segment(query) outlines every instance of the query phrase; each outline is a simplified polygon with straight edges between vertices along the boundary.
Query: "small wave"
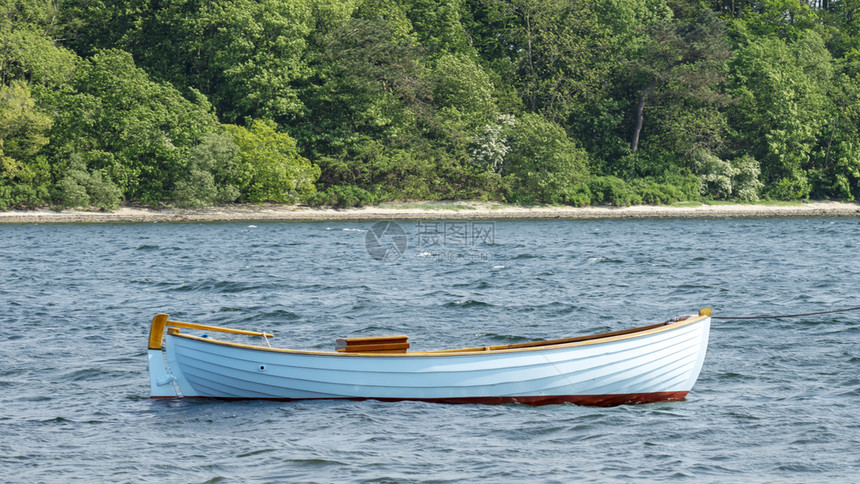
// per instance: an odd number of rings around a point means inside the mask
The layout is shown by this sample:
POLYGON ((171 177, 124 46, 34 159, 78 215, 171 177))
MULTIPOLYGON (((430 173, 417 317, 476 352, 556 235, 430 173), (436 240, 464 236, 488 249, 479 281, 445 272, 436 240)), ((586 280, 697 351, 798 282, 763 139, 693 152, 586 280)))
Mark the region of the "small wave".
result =
POLYGON ((261 324, 266 325, 283 321, 293 321, 301 319, 301 316, 288 310, 279 309, 271 311, 247 313, 243 318, 233 321, 234 325, 236 323, 242 324, 244 323, 261 324))
POLYGON ((404 329, 390 326, 370 325, 354 331, 352 331, 344 337, 361 337, 374 336, 398 334, 405 334, 404 329))
POLYGON ((721 380, 749 380, 751 379, 749 375, 733 372, 725 372, 717 377, 721 380))
POLYGON ((494 305, 481 301, 474 300, 470 299, 454 301, 447 303, 442 306, 446 307, 489 307, 494 305))
POLYGON ((475 282, 468 282, 453 284, 452 287, 457 288, 485 289, 492 287, 488 282, 482 280, 475 282))
POLYGON ((83 381, 93 379, 100 379, 104 377, 104 371, 100 370, 90 369, 83 369, 70 372, 63 375, 63 380, 66 381, 74 381, 72 382, 83 381))
POLYGON ((284 319, 293 320, 301 318, 299 315, 291 311, 282 309, 275 310, 261 313, 261 316, 267 318, 284 319))
POLYGON ((263 286, 257 285, 252 285, 229 281, 216 281, 208 280, 187 284, 174 288, 170 288, 171 291, 184 292, 193 292, 197 291, 221 293, 226 294, 239 293, 259 289, 263 286))
POLYGON ((222 307, 217 311, 220 312, 242 312, 246 310, 242 308, 226 307, 222 307))
POLYGON ((860 386, 857 387, 849 390, 841 391, 838 393, 836 393, 837 396, 842 397, 855 397, 860 396, 860 386))
POLYGON ((547 309, 553 310, 554 314, 559 316, 573 314, 584 309, 580 306, 568 304, 558 302, 554 302, 543 306, 547 309))
POLYGON ((521 343, 534 341, 534 339, 528 338, 522 336, 510 335, 491 333, 476 333, 475 337, 482 341, 490 341, 510 344, 517 343, 521 343))
POLYGON ((712 289, 712 286, 708 285, 698 284, 681 284, 676 286, 672 286, 673 289, 712 289))
POLYGON ((327 466, 346 466, 346 464, 342 462, 330 460, 320 459, 291 459, 285 462, 288 462, 300 466, 320 467, 327 466))
POLYGON ((238 459, 239 458, 251 457, 266 453, 275 452, 275 449, 268 448, 266 449, 261 449, 243 453, 237 455, 238 459))
POLYGON ((58 417, 42 420, 41 423, 76 423, 74 422, 76 421, 59 416, 58 417))
POLYGON ((154 250, 158 250, 160 246, 156 245, 141 245, 135 250, 145 251, 154 250))
POLYGON ((614 259, 606 257, 592 257, 588 258, 589 263, 590 262, 603 263, 624 263, 624 261, 620 259, 614 259))

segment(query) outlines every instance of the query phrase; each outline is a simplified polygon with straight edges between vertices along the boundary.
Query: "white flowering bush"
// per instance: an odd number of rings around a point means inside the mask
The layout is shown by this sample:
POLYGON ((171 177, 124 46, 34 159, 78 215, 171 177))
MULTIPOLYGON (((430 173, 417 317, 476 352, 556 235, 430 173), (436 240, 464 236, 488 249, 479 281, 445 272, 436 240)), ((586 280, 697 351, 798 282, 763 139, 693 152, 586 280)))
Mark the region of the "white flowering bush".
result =
POLYGON ((505 168, 505 158, 511 152, 510 131, 518 124, 515 115, 498 115, 497 124, 485 125, 481 133, 474 138, 469 148, 469 155, 472 163, 488 171, 502 174, 505 168))
POLYGON ((732 161, 733 175, 732 179, 735 198, 742 201, 755 201, 759 200, 759 194, 764 185, 759 179, 761 171, 759 162, 753 157, 749 155, 745 155, 732 161))
POLYGON ((699 151, 693 159, 693 169, 700 179, 700 193, 704 196, 726 200, 732 198, 742 201, 757 201, 763 184, 759 179, 760 171, 759 162, 751 156, 745 155, 730 161, 726 161, 707 151, 699 151))

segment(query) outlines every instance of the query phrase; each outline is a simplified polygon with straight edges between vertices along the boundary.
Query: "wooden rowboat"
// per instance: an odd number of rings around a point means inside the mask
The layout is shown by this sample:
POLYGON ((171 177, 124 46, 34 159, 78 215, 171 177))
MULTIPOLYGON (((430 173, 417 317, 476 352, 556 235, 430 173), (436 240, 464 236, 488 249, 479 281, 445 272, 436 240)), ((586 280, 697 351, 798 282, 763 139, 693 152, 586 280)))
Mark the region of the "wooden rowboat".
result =
POLYGON ((338 339, 335 351, 327 352, 280 349, 267 345, 271 334, 173 321, 165 314, 156 315, 151 326, 148 357, 152 398, 266 399, 271 400, 335 399, 395 401, 408 400, 447 403, 479 403, 494 404, 512 402, 539 405, 568 402, 582 405, 605 406, 679 400, 684 399, 698 378, 706 352, 710 323, 710 307, 698 313, 664 322, 620 331, 555 340, 450 350, 408 352, 407 336, 338 339), (203 332, 261 337, 261 344, 246 344, 213 338, 203 332))

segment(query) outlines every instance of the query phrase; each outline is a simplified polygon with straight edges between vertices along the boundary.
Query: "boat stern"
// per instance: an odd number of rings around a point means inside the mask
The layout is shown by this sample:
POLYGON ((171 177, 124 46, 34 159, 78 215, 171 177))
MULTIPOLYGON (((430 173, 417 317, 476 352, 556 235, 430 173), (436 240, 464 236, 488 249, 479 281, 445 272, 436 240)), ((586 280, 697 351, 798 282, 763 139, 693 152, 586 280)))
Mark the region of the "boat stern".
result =
POLYGON ((176 379, 170 372, 165 361, 163 351, 159 350, 148 350, 148 361, 150 380, 150 398, 178 398, 179 394, 176 389, 175 384, 176 379))
POLYGON ((150 337, 148 353, 148 364, 150 380, 150 398, 176 398, 180 396, 175 383, 176 379, 171 372, 166 362, 164 352, 162 349, 164 331, 168 317, 168 314, 157 314, 153 320, 150 333, 150 337))

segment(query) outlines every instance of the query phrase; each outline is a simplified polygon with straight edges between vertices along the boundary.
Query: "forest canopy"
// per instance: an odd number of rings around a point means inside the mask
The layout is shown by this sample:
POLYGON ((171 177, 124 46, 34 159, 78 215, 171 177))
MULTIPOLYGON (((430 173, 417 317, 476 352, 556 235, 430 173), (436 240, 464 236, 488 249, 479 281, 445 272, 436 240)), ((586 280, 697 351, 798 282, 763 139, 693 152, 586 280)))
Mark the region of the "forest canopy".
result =
POLYGON ((113 209, 123 203, 193 207, 239 202, 266 202, 348 206, 404 199, 465 199, 577 205, 659 203, 691 200, 860 199, 860 0, 409 0, 162 0, 158 1, 0 0, 0 210, 49 206, 113 209))

